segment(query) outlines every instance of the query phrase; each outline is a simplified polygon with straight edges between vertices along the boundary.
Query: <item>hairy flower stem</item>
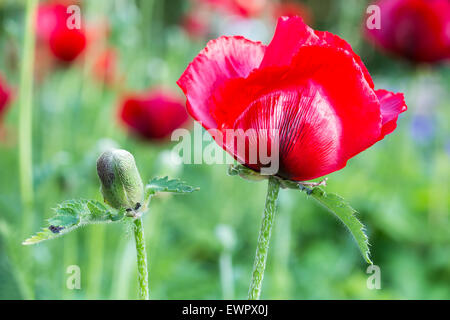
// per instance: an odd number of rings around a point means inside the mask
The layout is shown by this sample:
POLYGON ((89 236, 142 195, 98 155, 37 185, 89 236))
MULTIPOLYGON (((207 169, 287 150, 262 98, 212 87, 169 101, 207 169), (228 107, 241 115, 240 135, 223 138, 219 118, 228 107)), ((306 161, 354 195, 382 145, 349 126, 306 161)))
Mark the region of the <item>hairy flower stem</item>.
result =
POLYGON ((35 37, 34 26, 37 4, 37 0, 26 0, 25 25, 25 30, 23 42, 21 69, 20 77, 19 104, 19 157, 20 179, 20 186, 24 217, 22 219, 24 228, 23 232, 27 235, 29 227, 32 225, 33 192, 32 169, 32 112, 34 55, 35 37))
POLYGON ((137 218, 134 222, 134 230, 136 246, 137 256, 138 275, 139 295, 139 299, 144 300, 148 300, 149 298, 148 280, 147 257, 145 246, 145 242, 144 231, 143 225, 142 218, 137 218))
POLYGON ((258 241, 251 282, 248 294, 248 300, 257 300, 260 298, 261 290, 269 247, 271 232, 274 221, 276 210, 276 203, 278 196, 280 187, 280 183, 278 179, 274 177, 270 177, 268 181, 268 187, 265 206, 258 241))

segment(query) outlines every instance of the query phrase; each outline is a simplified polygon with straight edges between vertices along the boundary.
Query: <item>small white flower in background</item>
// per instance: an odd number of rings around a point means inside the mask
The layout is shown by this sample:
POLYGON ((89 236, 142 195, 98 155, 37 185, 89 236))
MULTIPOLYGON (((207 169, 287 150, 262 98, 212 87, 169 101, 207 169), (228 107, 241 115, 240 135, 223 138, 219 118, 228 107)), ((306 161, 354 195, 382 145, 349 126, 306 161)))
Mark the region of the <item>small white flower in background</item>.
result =
POLYGON ((156 160, 156 171, 159 176, 163 176, 176 177, 182 173, 183 169, 183 159, 176 152, 169 150, 165 150, 160 152, 156 160))
POLYGON ((119 144, 114 140, 109 138, 103 138, 98 140, 95 146, 95 152, 96 154, 100 153, 100 154, 108 150, 113 149, 117 149, 119 148, 119 144))
POLYGON ((215 228, 215 232, 216 236, 226 251, 232 251, 234 248, 236 244, 236 235, 234 231, 231 226, 223 224, 220 224, 215 228))

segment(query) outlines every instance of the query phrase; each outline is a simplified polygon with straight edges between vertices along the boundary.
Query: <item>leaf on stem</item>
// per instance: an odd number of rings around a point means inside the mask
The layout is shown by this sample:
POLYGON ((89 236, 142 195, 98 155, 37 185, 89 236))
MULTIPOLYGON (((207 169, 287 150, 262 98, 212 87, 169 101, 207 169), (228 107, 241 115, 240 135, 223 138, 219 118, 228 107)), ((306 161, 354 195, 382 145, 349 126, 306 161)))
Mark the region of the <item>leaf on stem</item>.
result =
POLYGON ((168 192, 180 194, 191 193, 195 191, 199 190, 199 188, 193 187, 178 179, 169 179, 167 176, 162 178, 152 178, 146 186, 146 193, 147 197, 155 194, 159 192, 168 192))
POLYGON ((350 206, 343 198, 336 194, 332 193, 328 193, 319 187, 324 182, 319 182, 316 186, 313 184, 308 184, 287 180, 281 180, 281 187, 284 188, 300 190, 312 197, 328 210, 338 217, 339 220, 343 222, 352 235, 358 245, 361 252, 364 258, 369 264, 373 264, 370 258, 370 254, 368 238, 365 232, 365 226, 359 221, 355 215, 358 212, 350 206))
POLYGON ((101 223, 108 223, 118 221, 124 218, 125 214, 124 210, 119 211, 111 208, 95 200, 82 200, 72 200, 66 201, 54 209, 55 214, 52 218, 48 219, 48 227, 44 228, 39 232, 22 243, 24 245, 29 245, 38 243, 42 241, 56 238, 88 224, 101 223))
POLYGON ((370 254, 368 238, 366 234, 364 225, 357 219, 355 215, 358 212, 350 206, 342 197, 332 193, 326 193, 322 188, 316 187, 315 188, 306 190, 307 194, 311 196, 323 206, 338 217, 348 229, 357 243, 364 258, 369 264, 373 264, 370 258, 370 254))
POLYGON ((240 177, 249 181, 260 181, 268 179, 270 176, 266 175, 262 175, 258 172, 255 171, 240 164, 233 164, 235 165, 230 165, 228 169, 228 175, 232 176, 239 175, 240 177))

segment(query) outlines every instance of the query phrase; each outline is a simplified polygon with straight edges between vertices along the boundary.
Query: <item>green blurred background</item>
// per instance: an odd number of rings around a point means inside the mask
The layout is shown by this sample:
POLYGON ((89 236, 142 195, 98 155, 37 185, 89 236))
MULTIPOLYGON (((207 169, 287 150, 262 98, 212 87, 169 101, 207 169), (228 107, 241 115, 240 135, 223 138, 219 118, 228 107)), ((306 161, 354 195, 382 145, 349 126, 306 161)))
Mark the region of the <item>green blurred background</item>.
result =
MULTIPOLYGON (((23 247, 20 242, 40 228, 44 220, 52 215, 51 209, 64 200, 75 198, 101 199, 94 161, 106 146, 115 145, 128 150, 134 154, 143 179, 165 175, 180 178, 202 189, 190 196, 156 197, 144 219, 149 260, 150 299, 245 299, 249 283, 267 183, 252 183, 226 174, 226 165, 175 165, 167 162, 167 153, 174 145, 169 143, 150 143, 130 137, 116 119, 120 91, 94 80, 87 69, 87 61, 63 68, 56 68, 35 84, 33 108, 33 182, 35 197, 30 221, 25 221, 20 196, 18 154, 18 104, 15 98, 4 121, 8 133, 6 139, 0 142, 0 299, 133 299, 137 297, 137 281, 134 240, 129 231, 120 224, 90 226, 61 238, 34 246, 23 247), (70 290, 66 288, 67 268, 77 264, 81 270, 81 290, 70 290)), ((450 299, 449 165, 450 147, 450 70, 448 66, 433 67, 413 65, 379 52, 360 35, 368 2, 357 0, 302 1, 311 9, 314 29, 331 31, 346 39, 362 58, 372 75, 377 87, 405 93, 409 110, 400 116, 397 130, 381 142, 349 161, 346 168, 329 176, 327 189, 343 196, 360 213, 359 217, 367 227, 374 263, 381 267, 381 290, 368 290, 366 265, 350 235, 334 217, 300 192, 282 190, 261 298, 274 299, 450 299)), ((178 90, 175 83, 188 64, 209 40, 223 34, 241 32, 223 18, 205 38, 191 38, 179 24, 190 7, 189 1, 173 0, 91 0, 82 2, 82 13, 87 22, 108 21, 110 32, 107 42, 117 50, 119 58, 117 67, 124 76, 124 87, 130 90, 139 90, 163 84, 178 90)), ((24 27, 24 3, 20 1, 0 1, 0 70, 11 85, 18 89, 21 51, 24 27)), ((256 40, 270 41, 275 25, 273 20, 264 17, 247 21, 242 32, 256 40)))

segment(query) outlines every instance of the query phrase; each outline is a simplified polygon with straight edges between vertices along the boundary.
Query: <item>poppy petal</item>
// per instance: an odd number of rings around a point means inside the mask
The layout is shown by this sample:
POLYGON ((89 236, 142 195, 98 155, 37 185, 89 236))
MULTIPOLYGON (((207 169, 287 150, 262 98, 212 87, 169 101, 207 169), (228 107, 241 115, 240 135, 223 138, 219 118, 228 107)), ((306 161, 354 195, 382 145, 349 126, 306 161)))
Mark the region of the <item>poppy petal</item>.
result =
POLYGON ((319 37, 315 34, 314 30, 304 23, 300 17, 290 17, 279 17, 274 36, 271 42, 267 47, 266 52, 262 61, 260 68, 271 66, 280 66, 289 65, 293 58, 301 47, 308 44, 314 44, 319 42, 319 37))
POLYGON ((401 93, 393 93, 384 89, 380 89, 375 91, 376 94, 380 102, 380 106, 382 118, 382 128, 381 133, 380 140, 384 138, 388 134, 394 131, 397 125, 398 115, 408 109, 404 100, 404 95, 401 93))
POLYGON ((372 78, 369 73, 367 69, 361 59, 353 50, 348 42, 338 36, 326 31, 315 31, 315 34, 323 41, 321 45, 326 45, 331 46, 342 49, 346 51, 354 57, 356 63, 360 66, 366 80, 372 89, 374 85, 372 78))
MULTIPOLYGON (((280 153, 282 157, 279 175, 292 180, 309 180, 341 169, 349 159, 375 143, 380 135, 381 127, 380 105, 377 97, 365 79, 360 67, 349 52, 330 47, 307 46, 301 48, 290 66, 266 68, 256 70, 246 79, 234 79, 226 83, 213 98, 216 110, 214 112, 219 129, 254 129, 271 127, 279 130, 280 140, 280 153)), ((228 149, 239 160, 246 159, 242 154, 238 154, 228 149)))
POLYGON ((342 130, 338 117, 330 102, 322 93, 315 83, 310 82, 302 86, 298 86, 292 91, 278 91, 264 95, 250 105, 236 122, 234 128, 235 132, 241 129, 246 132, 245 140, 249 146, 245 151, 245 155, 239 153, 239 149, 230 150, 230 145, 227 146, 228 151, 234 151, 238 160, 258 170, 262 167, 260 153, 256 163, 251 161, 252 152, 256 152, 258 148, 267 146, 266 156, 271 156, 270 146, 279 145, 279 169, 277 174, 283 178, 295 180, 308 180, 337 170, 344 166, 340 158, 340 145, 342 130), (270 141, 260 140, 264 137, 268 137, 270 141), (274 133, 278 136, 277 141, 274 133))
POLYGON ((299 17, 281 17, 279 19, 273 39, 267 48, 265 55, 260 67, 289 65, 294 57, 296 56, 301 47, 309 45, 331 46, 337 48, 347 51, 355 59, 356 63, 360 66, 366 80, 373 89, 374 85, 373 81, 367 69, 359 56, 355 53, 347 42, 336 35, 325 31, 316 31, 311 28, 299 17))
POLYGON ((224 36, 209 42, 205 49, 204 48, 188 67, 180 78, 177 83, 186 95, 188 101, 187 106, 189 113, 207 129, 215 127, 216 123, 210 112, 209 103, 209 99, 216 88, 229 79, 243 77, 247 77, 250 72, 259 66, 263 57, 266 47, 260 43, 251 41, 239 36, 231 37, 224 36))

